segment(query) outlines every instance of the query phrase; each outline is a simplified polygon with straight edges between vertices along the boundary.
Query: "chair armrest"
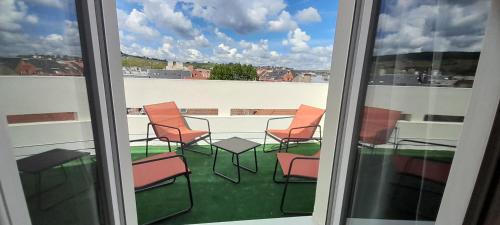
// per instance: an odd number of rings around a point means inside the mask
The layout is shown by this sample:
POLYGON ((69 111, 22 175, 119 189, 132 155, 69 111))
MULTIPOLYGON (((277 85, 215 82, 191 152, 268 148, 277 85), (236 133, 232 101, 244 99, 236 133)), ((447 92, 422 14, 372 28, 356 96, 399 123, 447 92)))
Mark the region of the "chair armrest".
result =
POLYGON ((402 139, 397 142, 398 145, 403 142, 406 142, 420 144, 433 146, 446 147, 452 148, 456 148, 458 146, 452 145, 443 144, 437 143, 424 141, 420 141, 408 139, 402 139))
POLYGON ((170 156, 164 157, 148 160, 137 162, 133 162, 132 165, 137 165, 149 163, 157 161, 165 160, 175 158, 180 158, 183 162, 185 169, 186 174, 188 172, 189 172, 188 168, 187 163, 184 156, 180 155, 173 155, 175 156, 170 156))
MULTIPOLYGON (((298 127, 294 127, 289 130, 288 138, 286 138, 290 140, 291 138, 292 140, 291 135, 292 131, 294 130, 308 128, 318 128, 318 126, 321 130, 321 126, 318 124, 319 125, 304 126, 298 127)), ((313 134, 314 136, 314 133, 313 134)))
POLYGON ((287 174, 289 175, 287 176, 290 176, 293 166, 295 162, 295 161, 302 160, 318 160, 321 158, 317 157, 312 157, 313 156, 309 157, 295 157, 290 163, 289 170, 287 174))
POLYGON ((154 138, 147 138, 135 139, 129 140, 129 143, 138 142, 147 141, 145 140, 150 141, 157 139, 157 137, 152 137, 154 138))
POLYGON ((196 117, 190 116, 183 116, 186 118, 201 120, 203 120, 207 122, 208 132, 211 133, 210 124, 209 120, 205 118, 196 117))
POLYGON ((273 120, 285 119, 294 118, 294 116, 286 116, 284 117, 276 117, 268 119, 266 126, 266 131, 268 130, 270 121, 273 120))
MULTIPOLYGON (((179 128, 166 125, 158 124, 150 122, 149 124, 148 122, 148 126, 150 125, 154 127, 154 126, 158 126, 167 128, 177 130, 178 134, 180 139, 179 139, 182 143, 182 137, 181 132, 179 128)), ((159 138, 165 138, 169 139, 166 137, 156 137, 159 138)))

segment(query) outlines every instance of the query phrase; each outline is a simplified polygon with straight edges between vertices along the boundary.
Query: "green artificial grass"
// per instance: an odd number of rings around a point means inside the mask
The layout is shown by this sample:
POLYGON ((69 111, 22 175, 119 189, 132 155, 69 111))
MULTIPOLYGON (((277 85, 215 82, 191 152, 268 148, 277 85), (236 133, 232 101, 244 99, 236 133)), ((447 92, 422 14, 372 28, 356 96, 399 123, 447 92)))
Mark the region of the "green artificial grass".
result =
MULTIPOLYGON (((213 158, 195 153, 186 151, 185 156, 192 171, 191 179, 194 203, 193 209, 188 213, 174 217, 159 223, 173 225, 256 219, 284 217, 280 210, 280 204, 283 191, 283 184, 275 184, 272 179, 276 158, 274 153, 263 153, 260 149, 257 153, 258 165, 257 175, 241 169, 241 183, 235 184, 212 173, 213 158)), ((187 206, 188 202, 186 183, 184 177, 179 177, 174 184, 136 194, 139 223, 143 223, 187 206)), ((287 206, 292 210, 312 211, 314 203, 315 184, 291 184, 289 188, 287 202, 287 206)), ((229 175, 236 175, 236 169, 231 162, 231 153, 219 150, 217 162, 217 170, 229 175)), ((303 144, 291 149, 289 151, 309 155, 314 154, 320 147, 316 144, 303 144)), ((253 152, 249 151, 240 156, 241 164, 253 169, 253 152)), ((132 155, 134 160, 145 157, 144 147, 132 147, 132 155)), ((150 147, 151 152, 157 153, 164 152, 166 147, 150 147)), ((208 151, 209 146, 195 146, 196 150, 208 151)))
MULTIPOLYGON (((187 151, 185 156, 192 171, 191 177, 194 203, 193 209, 188 213, 165 220, 157 224, 189 224, 284 217, 279 208, 284 184, 275 184, 272 179, 276 157, 276 152, 264 153, 258 148, 258 171, 257 175, 241 169, 241 181, 238 185, 213 174, 212 165, 214 156, 210 157, 187 151)), ((94 187, 95 175, 95 160, 91 157, 86 157, 84 167, 77 161, 66 163, 65 167, 69 178, 64 179, 64 174, 61 168, 54 168, 43 173, 43 190, 61 184, 56 188, 45 193, 41 196, 28 197, 28 205, 33 225, 79 225, 98 224, 97 219, 98 212, 97 193, 101 192, 94 187), (39 210, 40 199, 43 205, 55 205, 47 210, 39 210)), ((449 151, 417 150, 400 150, 395 152, 391 149, 360 149, 361 154, 362 166, 357 177, 361 181, 358 193, 360 205, 369 208, 356 210, 361 218, 371 214, 370 199, 373 195, 372 187, 379 185, 382 180, 378 178, 383 170, 379 167, 389 164, 390 156, 394 154, 443 161, 451 161, 455 152, 449 151)), ((186 181, 184 177, 179 177, 174 184, 142 192, 136 194, 139 223, 150 221, 174 211, 181 209, 188 205, 186 181)), ((315 184, 291 184, 288 191, 287 206, 292 210, 312 210, 314 204, 315 184)), ((231 153, 220 150, 216 168, 223 173, 236 176, 236 171, 231 162, 231 153)), ((37 181, 36 176, 22 173, 21 178, 26 196, 31 196, 37 192, 35 188, 37 181)), ((310 155, 315 153, 319 148, 318 144, 306 143, 290 149, 289 152, 310 155)), ((241 164, 253 169, 253 152, 249 151, 241 156, 241 164)), ((132 147, 131 151, 134 161, 145 157, 145 147, 132 147)), ((389 211, 381 211, 380 218, 404 218, 402 213, 396 210, 389 211)), ((166 146, 154 146, 150 148, 150 155, 167 151, 166 146)), ((196 150, 208 152, 208 146, 195 146, 196 150)))

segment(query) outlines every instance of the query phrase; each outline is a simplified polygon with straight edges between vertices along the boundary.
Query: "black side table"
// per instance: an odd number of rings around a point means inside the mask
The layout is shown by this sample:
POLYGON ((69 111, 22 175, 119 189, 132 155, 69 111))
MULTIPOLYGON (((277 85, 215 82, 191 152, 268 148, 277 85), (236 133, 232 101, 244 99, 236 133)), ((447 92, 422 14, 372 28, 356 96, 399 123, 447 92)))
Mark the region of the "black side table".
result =
POLYGON ((215 155, 213 165, 213 170, 214 174, 222 177, 236 184, 240 182, 240 168, 248 171, 253 173, 257 173, 258 168, 257 163, 257 159, 256 148, 261 144, 251 141, 247 140, 237 137, 233 137, 228 139, 226 139, 212 144, 216 147, 215 151, 215 155), (218 153, 219 148, 231 153, 232 153, 232 161, 233 165, 237 167, 237 175, 238 173, 237 179, 231 178, 223 174, 216 171, 216 165, 218 153), (248 151, 252 149, 254 150, 254 155, 255 169, 253 170, 244 166, 240 165, 239 159, 239 155, 248 151), (234 162, 234 158, 236 158, 236 163, 234 162))
MULTIPOLYGON (((83 167, 85 165, 82 158, 90 154, 86 152, 82 152, 74 150, 58 149, 54 149, 38 154, 34 155, 21 159, 17 160, 18 171, 26 173, 33 174, 37 176, 37 192, 31 196, 28 196, 28 198, 35 197, 39 197, 38 205, 41 210, 46 210, 60 203, 58 202, 49 206, 42 207, 42 203, 41 198, 43 193, 46 193, 64 184, 68 177, 64 164, 74 160, 79 160, 82 166, 82 169, 85 170, 83 167), (55 167, 59 167, 63 170, 64 176, 64 180, 61 184, 54 185, 42 191, 42 173, 55 167)), ((86 176, 87 171, 83 171, 86 183, 88 180, 86 176)), ((71 198, 77 195, 76 194, 68 197, 62 201, 71 198)))

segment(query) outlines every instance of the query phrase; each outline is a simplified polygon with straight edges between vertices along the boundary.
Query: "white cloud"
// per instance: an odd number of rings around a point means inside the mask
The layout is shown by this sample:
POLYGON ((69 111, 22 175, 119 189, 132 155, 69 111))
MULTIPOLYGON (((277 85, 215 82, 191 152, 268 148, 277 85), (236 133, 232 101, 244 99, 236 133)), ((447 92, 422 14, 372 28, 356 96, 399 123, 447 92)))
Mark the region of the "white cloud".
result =
POLYGON ((31 2, 42 5, 46 6, 51 7, 62 9, 65 5, 66 4, 62 1, 64 0, 31 0, 31 2))
POLYGON ((121 51, 122 51, 127 54, 133 55, 144 56, 154 58, 164 59, 171 60, 176 58, 176 54, 173 51, 175 48, 172 42, 174 40, 170 37, 164 37, 160 46, 156 48, 142 46, 142 45, 135 43, 130 44, 132 45, 121 45, 121 51))
POLYGON ((226 34, 222 32, 217 28, 214 29, 214 35, 215 33, 216 37, 223 41, 227 43, 234 42, 234 40, 226 34))
POLYGON ((183 12, 175 10, 176 1, 143 0, 143 4, 144 8, 143 12, 148 19, 154 23, 156 27, 167 28, 173 31, 180 36, 184 38, 193 38, 201 32, 194 28, 190 19, 185 16, 183 12))
POLYGON ((238 54, 238 49, 234 48, 231 47, 222 43, 220 43, 217 47, 213 49, 212 55, 213 56, 208 59, 213 62, 222 63, 239 62, 242 57, 242 56, 239 52, 238 54))
POLYGON ((268 19, 279 14, 286 6, 283 0, 276 0, 272 1, 266 0, 233 0, 229 1, 225 0, 213 0, 209 1, 203 0, 186 0, 192 4, 192 15, 203 19, 214 24, 218 27, 224 27, 229 28, 240 34, 250 33, 261 29, 267 24, 268 19))
POLYGON ((43 40, 50 42, 56 42, 63 41, 63 36, 58 34, 50 34, 43 38, 43 40))
POLYGON ((28 13, 28 8, 26 4, 22 1, 10 0, 0 0, 0 31, 20 31, 23 23, 38 23, 38 16, 28 13))
POLYGON ((282 11, 280 15, 277 19, 278 20, 269 21, 268 23, 270 32, 271 31, 278 31, 276 32, 283 31, 287 31, 292 30, 298 27, 297 23, 293 20, 290 14, 286 11, 282 11))
POLYGON ((204 55, 199 51, 195 49, 187 49, 187 52, 188 54, 186 58, 187 61, 204 61, 204 55))
POLYGON ((304 9, 297 12, 296 17, 298 21, 303 22, 319 22, 321 21, 321 17, 317 10, 318 9, 312 8, 314 7, 310 7, 305 9, 304 9))
POLYGON ((119 27, 124 30, 134 33, 142 37, 149 39, 155 38, 160 35, 159 31, 149 26, 148 25, 148 19, 144 13, 135 9, 134 9, 128 14, 122 10, 118 9, 117 12, 119 24, 119 27))
POLYGON ((211 46, 209 41, 205 36, 204 34, 201 34, 196 36, 191 40, 180 40, 178 41, 179 47, 184 48, 203 48, 211 46))
POLYGON ((77 56, 81 56, 81 51, 80 38, 79 34, 78 25, 76 21, 70 21, 66 20, 64 23, 64 32, 61 34, 54 33, 40 38, 40 41, 36 41, 32 43, 32 47, 34 47, 38 53, 48 54, 63 55, 77 56))
POLYGON ((489 9, 489 1, 482 0, 473 2, 465 1, 441 1, 437 4, 433 2, 408 1, 398 1, 399 4, 389 5, 387 11, 379 16, 378 34, 375 44, 375 55, 397 54, 401 54, 413 52, 436 51, 480 51, 482 39, 484 35, 484 29, 489 9))
POLYGON ((289 32, 288 35, 288 39, 284 40, 283 40, 282 44, 284 45, 291 46, 291 50, 294 52, 301 52, 309 50, 309 46, 307 42, 312 38, 306 33, 307 32, 301 30, 300 28, 296 28, 295 30, 289 32))

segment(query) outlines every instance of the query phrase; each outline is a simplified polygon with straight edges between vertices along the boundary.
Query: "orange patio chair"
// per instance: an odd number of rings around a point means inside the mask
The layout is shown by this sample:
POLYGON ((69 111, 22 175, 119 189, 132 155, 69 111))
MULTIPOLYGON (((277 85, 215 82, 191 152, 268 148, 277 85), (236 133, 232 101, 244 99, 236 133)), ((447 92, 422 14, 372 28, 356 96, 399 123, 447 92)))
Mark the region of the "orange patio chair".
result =
POLYGON ((191 150, 186 148, 199 141, 208 139, 207 143, 210 143, 210 153, 206 153, 192 150, 194 152, 206 155, 212 155, 213 153, 211 136, 210 125, 209 121, 207 119, 189 116, 183 116, 180 112, 175 102, 167 102, 163 103, 149 105, 145 105, 144 109, 150 121, 147 126, 146 151, 146 157, 148 154, 148 145, 150 140, 157 139, 168 143, 169 152, 171 149, 170 142, 179 143, 180 145, 182 155, 184 155, 184 150, 191 150), (207 121, 206 122, 207 126, 207 130, 194 130, 190 129, 185 120, 187 118, 207 121), (154 138, 149 138, 150 125, 157 136, 154 138))
POLYGON ((317 153, 311 156, 307 156, 303 155, 281 152, 277 153, 277 158, 274 171, 273 178, 274 182, 279 183, 283 183, 285 184, 282 197, 280 209, 284 214, 309 214, 312 212, 308 212, 290 211, 285 208, 285 203, 288 186, 291 183, 316 183, 318 178, 319 164, 320 152, 318 151, 317 153), (276 174, 277 176, 278 165, 279 165, 283 174, 284 180, 278 180, 276 174), (291 178, 300 178, 300 180, 296 180, 292 181, 291 178))
POLYGON ((389 142, 391 136, 394 131, 394 143, 397 143, 397 129, 396 125, 401 116, 401 112, 399 111, 373 107, 367 107, 365 106, 363 115, 362 124, 359 140, 361 146, 367 147, 373 149, 377 145, 385 144, 389 142))
POLYGON ((263 149, 264 152, 269 152, 283 149, 283 145, 285 145, 285 151, 288 151, 289 146, 290 142, 296 142, 296 143, 309 141, 314 140, 319 141, 320 145, 322 140, 321 127, 319 124, 326 110, 306 105, 300 105, 294 117, 284 117, 272 118, 267 121, 264 140, 263 149), (272 120, 285 119, 287 118, 293 118, 292 122, 287 129, 269 129, 269 122, 272 120), (278 149, 274 149, 267 151, 265 150, 267 136, 268 136, 279 142, 280 145, 278 149), (317 128, 319 131, 319 137, 314 137, 317 128))
POLYGON ((171 217, 185 213, 191 210, 193 206, 193 200, 190 179, 190 171, 184 157, 173 152, 167 152, 142 159, 133 162, 134 187, 136 192, 137 193, 157 188, 175 183, 177 177, 184 176, 186 177, 189 196, 189 206, 184 209, 156 219, 144 224, 153 224, 171 217))

